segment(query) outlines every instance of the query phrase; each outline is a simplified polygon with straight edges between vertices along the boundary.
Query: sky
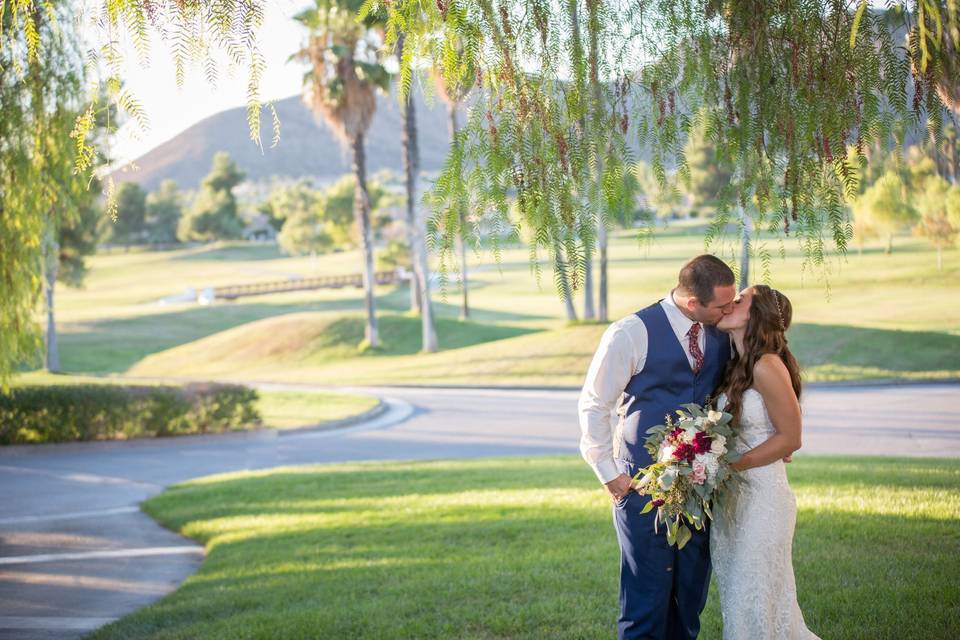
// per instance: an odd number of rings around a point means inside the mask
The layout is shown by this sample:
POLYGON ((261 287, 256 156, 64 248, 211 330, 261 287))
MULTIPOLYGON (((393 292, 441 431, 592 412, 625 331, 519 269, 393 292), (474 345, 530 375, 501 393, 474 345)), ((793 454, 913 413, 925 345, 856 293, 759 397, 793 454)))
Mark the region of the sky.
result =
MULTIPOLYGON (((149 129, 143 132, 130 121, 122 127, 112 145, 111 156, 122 162, 133 160, 203 119, 224 110, 246 105, 247 70, 238 67, 229 72, 227 65, 222 66, 216 86, 210 86, 200 65, 188 66, 183 86, 177 87, 173 57, 169 48, 157 35, 151 41, 149 59, 144 65, 128 38, 121 37, 120 49, 124 62, 123 76, 126 86, 141 103, 149 119, 149 129)), ((259 32, 259 46, 267 65, 260 84, 261 101, 282 99, 301 92, 304 65, 295 61, 287 62, 290 55, 297 51, 305 40, 306 30, 291 18, 310 3, 304 0, 268 0, 265 4, 264 23, 259 32)), ((262 140, 268 146, 272 136, 269 111, 262 114, 262 140)), ((98 37, 93 28, 88 28, 88 38, 98 37)), ((243 130, 236 135, 247 137, 249 131, 243 130)))

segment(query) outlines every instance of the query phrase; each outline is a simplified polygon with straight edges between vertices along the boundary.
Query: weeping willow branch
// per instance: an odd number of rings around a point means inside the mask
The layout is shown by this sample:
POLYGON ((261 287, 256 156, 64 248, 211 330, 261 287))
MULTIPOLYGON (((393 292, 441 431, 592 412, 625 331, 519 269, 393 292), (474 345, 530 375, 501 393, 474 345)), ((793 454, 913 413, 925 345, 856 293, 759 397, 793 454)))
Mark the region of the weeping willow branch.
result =
POLYGON ((898 3, 888 12, 837 0, 770 2, 761 1, 587 0, 437 0, 432 4, 412 0, 369 0, 361 11, 387 11, 387 47, 401 30, 407 37, 402 78, 436 68, 453 79, 467 67, 477 74, 466 125, 428 199, 434 211, 435 246, 446 252, 462 228, 453 212, 466 199, 473 224, 516 225, 527 240, 537 273, 542 250, 563 256, 572 284, 579 282, 600 225, 634 206, 633 147, 643 150, 662 189, 670 191, 690 175, 683 149, 697 118, 720 156, 732 169, 731 181, 720 193, 716 217, 704 240, 708 247, 722 248, 729 224, 749 224, 775 243, 792 236, 804 250, 805 268, 818 267, 825 274, 830 255, 845 253, 852 231, 845 202, 856 193, 867 146, 878 144, 902 147, 906 132, 922 124, 939 132, 944 118, 944 90, 957 57, 944 55, 957 41, 956 1, 898 3))

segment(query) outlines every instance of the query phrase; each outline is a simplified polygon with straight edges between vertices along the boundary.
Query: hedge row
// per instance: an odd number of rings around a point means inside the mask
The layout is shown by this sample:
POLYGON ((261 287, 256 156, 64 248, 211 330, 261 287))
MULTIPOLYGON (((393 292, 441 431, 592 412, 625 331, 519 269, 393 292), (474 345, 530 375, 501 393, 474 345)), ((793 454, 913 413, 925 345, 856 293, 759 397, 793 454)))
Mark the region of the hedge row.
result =
POLYGON ((50 385, 14 387, 9 395, 0 393, 0 444, 40 443, 116 439, 217 432, 258 426, 263 422, 256 406, 258 395, 256 390, 238 385, 194 383, 184 387, 107 385, 50 385))

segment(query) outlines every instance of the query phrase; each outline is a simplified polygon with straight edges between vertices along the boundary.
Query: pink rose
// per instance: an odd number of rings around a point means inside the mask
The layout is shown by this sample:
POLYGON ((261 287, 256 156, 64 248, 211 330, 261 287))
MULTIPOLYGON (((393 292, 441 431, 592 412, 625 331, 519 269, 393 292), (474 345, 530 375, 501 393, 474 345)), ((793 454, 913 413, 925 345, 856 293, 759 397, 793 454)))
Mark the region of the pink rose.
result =
POLYGON ((706 466, 701 460, 695 460, 692 464, 692 471, 691 478, 694 483, 703 485, 707 477, 706 466))

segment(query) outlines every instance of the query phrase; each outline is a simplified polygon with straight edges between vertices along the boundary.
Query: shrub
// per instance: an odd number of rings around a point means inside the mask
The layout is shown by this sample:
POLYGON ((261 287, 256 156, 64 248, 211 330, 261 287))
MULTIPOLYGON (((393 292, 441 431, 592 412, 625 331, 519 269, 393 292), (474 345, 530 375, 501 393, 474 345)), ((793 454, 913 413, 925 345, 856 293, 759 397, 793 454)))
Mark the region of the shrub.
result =
POLYGON ((38 443, 119 439, 228 431, 261 425, 261 418, 256 407, 258 396, 256 390, 238 385, 210 384, 202 383, 182 387, 160 386, 86 385, 50 385, 14 387, 9 395, 0 394, 0 444, 38 443))

